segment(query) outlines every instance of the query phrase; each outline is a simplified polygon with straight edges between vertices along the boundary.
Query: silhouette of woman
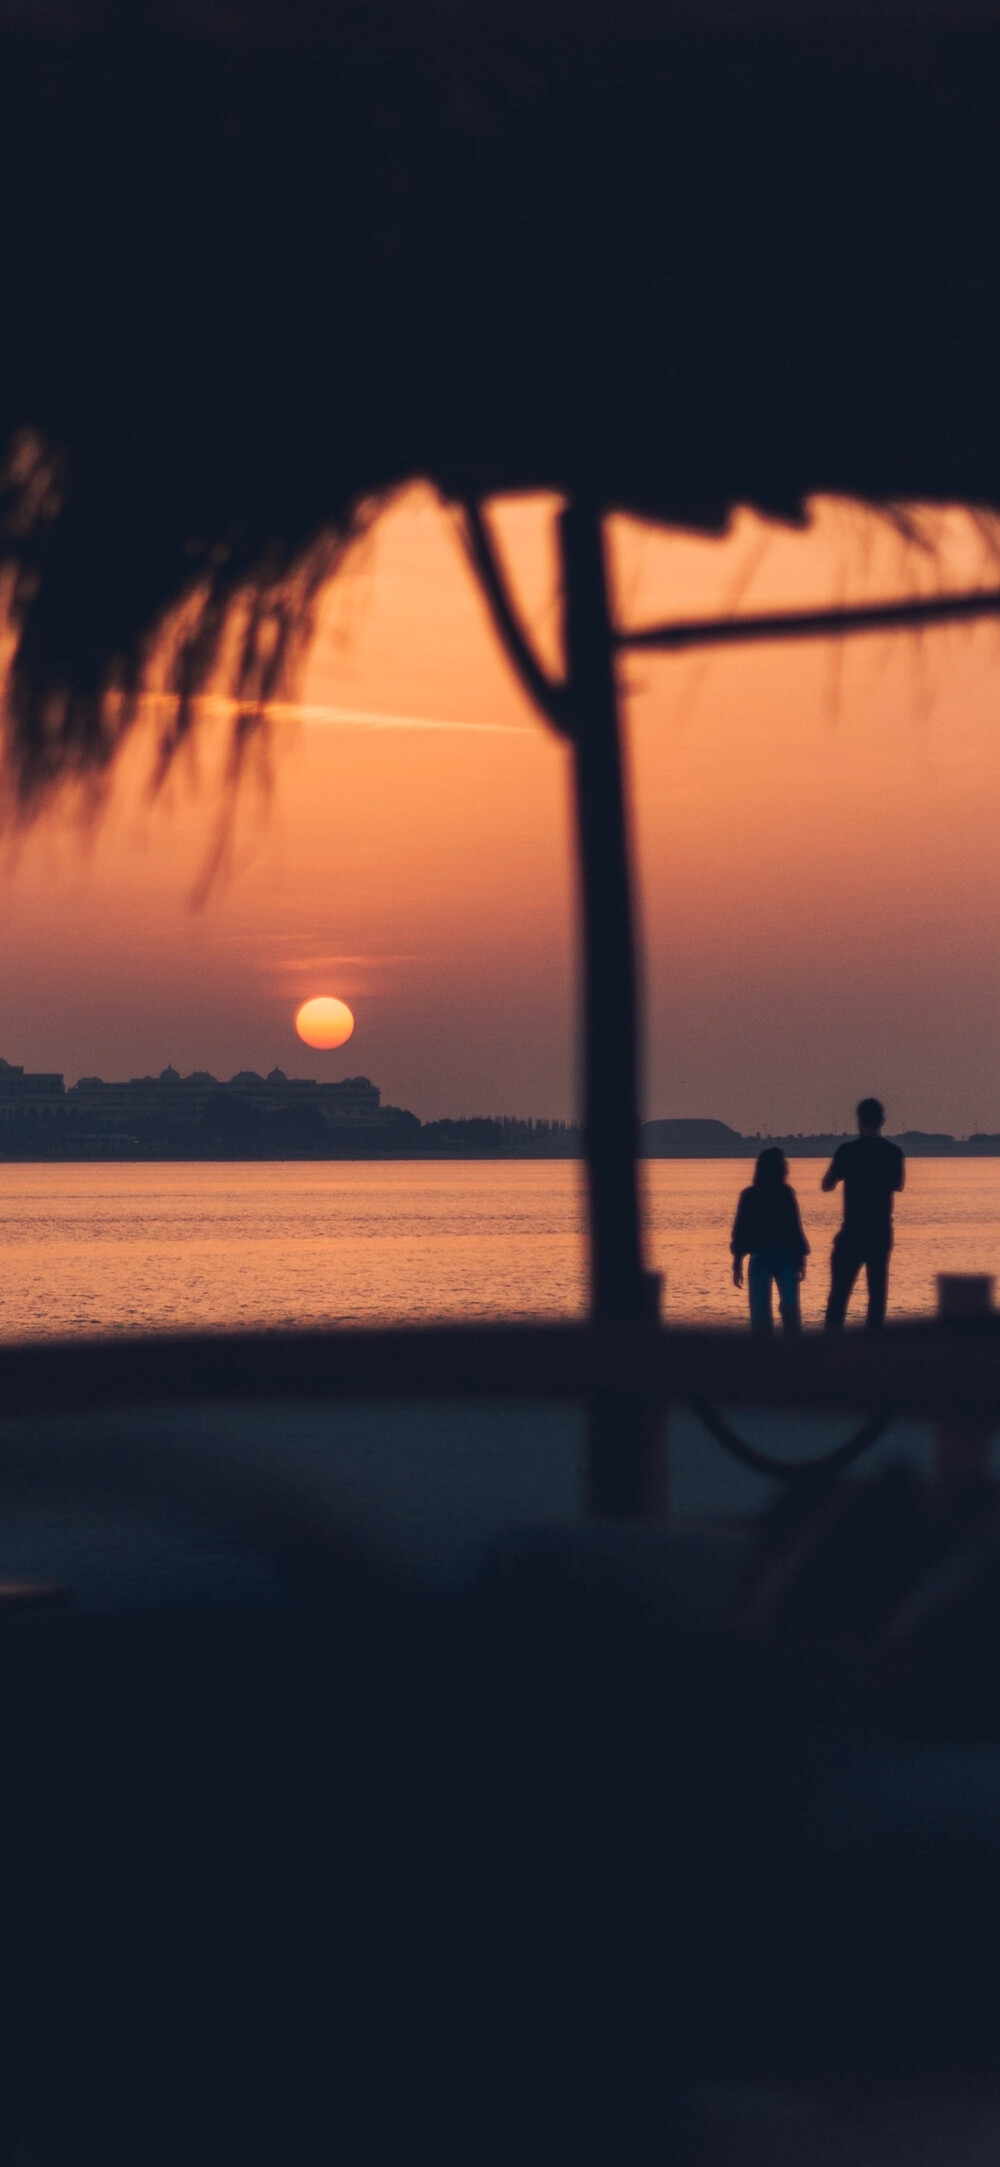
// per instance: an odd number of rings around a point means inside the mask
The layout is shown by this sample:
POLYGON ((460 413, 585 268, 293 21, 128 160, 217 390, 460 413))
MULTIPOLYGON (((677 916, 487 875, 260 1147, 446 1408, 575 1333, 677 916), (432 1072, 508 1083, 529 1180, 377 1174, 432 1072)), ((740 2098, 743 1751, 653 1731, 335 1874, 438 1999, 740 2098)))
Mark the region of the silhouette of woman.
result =
POLYGON ((751 1331, 766 1334, 773 1330, 771 1281, 777 1283, 780 1313, 785 1334, 797 1333, 801 1328, 798 1283, 804 1278, 809 1245, 803 1233, 796 1194, 787 1184, 787 1160, 777 1145, 764 1149, 757 1158, 753 1185, 744 1189, 740 1196, 731 1237, 734 1285, 743 1285, 743 1259, 749 1254, 749 1299, 751 1331))

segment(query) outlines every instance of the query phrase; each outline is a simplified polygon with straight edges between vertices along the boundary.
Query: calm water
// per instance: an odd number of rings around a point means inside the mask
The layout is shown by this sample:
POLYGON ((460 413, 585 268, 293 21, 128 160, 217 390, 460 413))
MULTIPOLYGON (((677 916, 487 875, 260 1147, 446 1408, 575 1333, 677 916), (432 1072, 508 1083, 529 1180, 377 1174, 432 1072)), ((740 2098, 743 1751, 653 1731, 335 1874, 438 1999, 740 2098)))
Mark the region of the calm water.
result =
MULTIPOLYGON (((0 1165, 0 1333, 5 1337, 164 1328, 370 1322, 441 1317, 578 1315, 584 1292, 581 1171, 576 1163, 552 1161, 418 1164, 0 1165)), ((677 1321, 717 1323, 743 1320, 746 1300, 730 1284, 728 1238, 735 1199, 751 1168, 734 1161, 658 1161, 645 1166, 652 1261, 666 1276, 668 1312, 677 1321)), ((910 1161, 906 1193, 899 1203, 889 1314, 924 1313, 933 1306, 935 1273, 942 1270, 1000 1271, 1000 1159, 910 1161)), ((817 1322, 825 1296, 829 1241, 839 1216, 838 1200, 818 1191, 824 1161, 797 1161, 792 1172, 813 1252, 803 1297, 806 1321, 817 1322)))

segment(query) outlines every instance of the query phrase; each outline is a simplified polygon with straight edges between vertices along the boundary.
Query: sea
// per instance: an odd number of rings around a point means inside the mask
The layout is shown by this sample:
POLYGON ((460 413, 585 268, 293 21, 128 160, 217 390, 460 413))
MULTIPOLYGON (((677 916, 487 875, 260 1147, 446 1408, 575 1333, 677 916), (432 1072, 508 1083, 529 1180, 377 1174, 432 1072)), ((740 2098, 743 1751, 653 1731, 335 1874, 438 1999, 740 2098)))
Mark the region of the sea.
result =
MULTIPOLYGON (((0 1339, 230 1327, 368 1325, 439 1319, 579 1317, 585 1301, 585 1205, 579 1161, 494 1161, 0 1164, 0 1339)), ((650 1263, 664 1278, 664 1314, 677 1324, 734 1324, 746 1319, 746 1296, 732 1286, 728 1242, 737 1193, 752 1174, 751 1161, 658 1160, 642 1166, 650 1263)), ((938 1272, 1000 1272, 1000 1158, 910 1160, 905 1193, 897 1202, 897 1232, 890 1279, 890 1316, 921 1316, 934 1310, 938 1272)), ((804 1321, 819 1322, 826 1294, 830 1243, 840 1215, 839 1197, 820 1193, 825 1161, 796 1160, 791 1171, 812 1253, 803 1292, 804 1321)))

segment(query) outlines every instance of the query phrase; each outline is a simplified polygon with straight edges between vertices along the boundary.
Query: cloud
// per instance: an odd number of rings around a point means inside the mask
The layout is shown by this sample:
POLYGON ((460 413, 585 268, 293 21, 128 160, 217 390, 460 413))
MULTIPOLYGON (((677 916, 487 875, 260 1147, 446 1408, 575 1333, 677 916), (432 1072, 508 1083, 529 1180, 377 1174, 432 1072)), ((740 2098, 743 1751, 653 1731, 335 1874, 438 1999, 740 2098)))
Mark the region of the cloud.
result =
MULTIPOLYGON (((311 727, 358 727, 375 731, 452 732, 483 734, 532 735, 531 725, 408 716, 325 704, 310 704, 293 701, 272 701, 265 704, 268 717, 277 722, 299 722, 311 727)), ((204 712, 231 715, 236 713, 238 704, 233 698, 203 693, 196 698, 195 705, 204 712)), ((156 711, 175 704, 175 695, 156 692, 143 694, 143 705, 156 711)))
POLYGON ((366 954, 332 956, 324 953, 303 954, 283 957, 272 961, 261 959, 257 969, 266 974, 280 976, 296 971, 307 971, 311 973, 334 972, 348 967, 371 969, 402 963, 424 962, 428 959, 424 954, 375 952, 366 954))
POLYGON ((446 731, 469 732, 475 734, 501 734, 528 735, 533 734, 527 726, 499 723, 481 723, 462 720, 448 720, 385 714, 359 709, 289 703, 273 703, 267 711, 278 719, 296 719, 311 725, 367 727, 373 730, 446 731))

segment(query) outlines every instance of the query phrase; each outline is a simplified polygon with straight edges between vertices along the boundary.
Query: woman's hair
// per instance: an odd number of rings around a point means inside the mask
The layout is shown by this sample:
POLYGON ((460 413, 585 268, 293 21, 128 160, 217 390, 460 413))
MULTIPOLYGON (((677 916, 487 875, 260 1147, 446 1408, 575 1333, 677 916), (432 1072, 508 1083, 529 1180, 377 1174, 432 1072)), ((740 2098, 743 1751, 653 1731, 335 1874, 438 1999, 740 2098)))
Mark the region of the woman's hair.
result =
POLYGON ((773 1187, 781 1186, 787 1176, 787 1162, 783 1151, 776 1145, 764 1149, 759 1155, 756 1161, 754 1180, 754 1186, 773 1187))

